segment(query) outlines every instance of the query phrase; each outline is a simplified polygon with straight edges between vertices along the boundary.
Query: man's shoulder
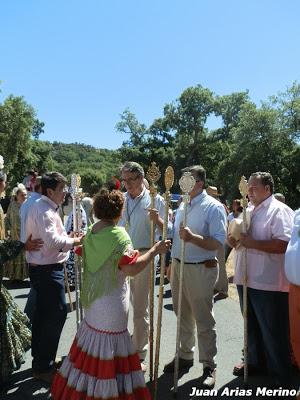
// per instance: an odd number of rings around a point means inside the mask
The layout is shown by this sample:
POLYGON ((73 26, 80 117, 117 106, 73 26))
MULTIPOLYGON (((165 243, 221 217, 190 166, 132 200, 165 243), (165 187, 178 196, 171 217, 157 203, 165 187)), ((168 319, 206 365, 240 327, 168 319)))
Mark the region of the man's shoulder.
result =
POLYGON ((269 205, 269 208, 274 210, 278 212, 283 212, 281 213, 288 214, 294 216, 295 212, 286 204, 274 198, 273 198, 269 205))
POLYGON ((300 221, 300 209, 297 209, 295 212, 295 222, 298 221, 300 221))
POLYGON ((48 209, 52 209, 51 205, 46 201, 42 198, 40 198, 33 201, 32 200, 31 204, 29 204, 29 210, 28 212, 33 214, 33 213, 37 214, 42 213, 48 210, 48 209))
POLYGON ((216 199, 209 195, 208 194, 205 198, 205 200, 204 204, 205 204, 211 209, 217 211, 221 211, 226 217, 226 214, 224 206, 220 201, 216 199))

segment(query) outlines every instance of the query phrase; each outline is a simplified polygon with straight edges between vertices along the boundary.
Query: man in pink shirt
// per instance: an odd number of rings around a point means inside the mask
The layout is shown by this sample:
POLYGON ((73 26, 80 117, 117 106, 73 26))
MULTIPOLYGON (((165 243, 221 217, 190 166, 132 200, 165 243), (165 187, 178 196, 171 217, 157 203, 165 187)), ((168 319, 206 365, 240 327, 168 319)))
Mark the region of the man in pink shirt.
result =
POLYGON ((73 238, 68 236, 57 211, 59 206, 64 200, 66 192, 66 178, 57 172, 53 172, 44 175, 41 180, 42 195, 39 201, 34 203, 29 211, 25 225, 25 234, 27 239, 31 234, 33 238, 42 238, 44 244, 40 251, 26 253, 26 257, 29 264, 29 273, 32 286, 36 293, 36 308, 34 312, 32 324, 32 368, 34 377, 50 383, 54 373, 54 363, 60 337, 66 318, 67 312, 64 287, 64 263, 68 257, 69 249, 81 243, 82 237, 73 238))
MULTIPOLYGON (((230 235, 227 240, 231 246, 236 248, 235 276, 234 281, 237 285, 241 308, 243 309, 243 280, 244 272, 243 253, 247 248, 248 308, 248 353, 249 375, 267 372, 274 377, 278 383, 285 383, 290 371, 289 329, 288 310, 288 284, 284 271, 284 254, 291 236, 294 212, 286 205, 275 199, 273 194, 274 188, 274 182, 270 173, 264 172, 256 172, 251 175, 248 184, 248 194, 251 205, 247 208, 251 216, 250 227, 247 234, 243 234, 238 242, 230 235)), ((233 374, 239 376, 244 374, 244 366, 242 362, 234 368, 233 374)))

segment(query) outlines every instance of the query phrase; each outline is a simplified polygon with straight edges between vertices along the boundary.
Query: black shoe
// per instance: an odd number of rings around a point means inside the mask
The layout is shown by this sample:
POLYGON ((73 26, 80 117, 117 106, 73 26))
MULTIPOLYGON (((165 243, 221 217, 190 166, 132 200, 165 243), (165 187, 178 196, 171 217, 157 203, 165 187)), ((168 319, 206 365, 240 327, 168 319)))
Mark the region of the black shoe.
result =
POLYGON ((200 378, 200 387, 204 389, 213 389, 215 385, 216 377, 216 369, 213 369, 209 367, 205 367, 203 371, 203 374, 200 378))
POLYGON ((217 293, 214 297, 214 302, 228 298, 228 294, 223 292, 221 292, 217 293))
MULTIPOLYGON (((265 375, 268 373, 262 369, 264 368, 261 368, 258 366, 252 364, 248 364, 248 376, 254 376, 265 375)), ((241 363, 235 366, 233 370, 233 375, 240 377, 244 375, 244 364, 242 361, 241 363)))
MULTIPOLYGON (((182 359, 184 358, 179 358, 179 366, 178 371, 186 370, 190 369, 193 365, 194 362, 192 358, 192 360, 182 359)), ((175 369, 175 357, 172 361, 164 366, 163 372, 169 373, 173 373, 175 369)))

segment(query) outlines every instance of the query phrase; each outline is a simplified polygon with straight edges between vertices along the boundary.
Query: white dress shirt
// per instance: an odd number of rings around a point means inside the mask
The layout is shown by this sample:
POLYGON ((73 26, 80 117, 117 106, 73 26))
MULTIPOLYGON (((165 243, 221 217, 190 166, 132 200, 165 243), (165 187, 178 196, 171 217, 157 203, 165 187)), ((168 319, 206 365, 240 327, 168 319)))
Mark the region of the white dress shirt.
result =
MULTIPOLYGON (((248 209, 251 214, 251 221, 249 233, 256 240, 267 240, 278 239, 284 241, 289 242, 292 230, 294 214, 293 210, 283 203, 279 201, 272 195, 266 199, 256 207, 249 205, 248 209)), ((289 288, 289 284, 285 276, 284 269, 284 254, 270 253, 250 248, 247 251, 247 285, 251 288, 260 290, 288 292, 289 288)), ((242 285, 244 280, 244 261, 243 252, 246 250, 242 246, 236 249, 236 255, 234 283, 242 285)))
POLYGON ((33 203, 32 207, 29 209, 25 226, 25 237, 28 238, 32 233, 32 239, 40 238, 45 242, 39 251, 30 252, 26 252, 26 258, 28 263, 42 265, 61 263, 67 260, 69 251, 74 245, 74 239, 69 237, 68 236, 57 211, 58 207, 53 201, 46 196, 42 195, 40 200, 33 203))

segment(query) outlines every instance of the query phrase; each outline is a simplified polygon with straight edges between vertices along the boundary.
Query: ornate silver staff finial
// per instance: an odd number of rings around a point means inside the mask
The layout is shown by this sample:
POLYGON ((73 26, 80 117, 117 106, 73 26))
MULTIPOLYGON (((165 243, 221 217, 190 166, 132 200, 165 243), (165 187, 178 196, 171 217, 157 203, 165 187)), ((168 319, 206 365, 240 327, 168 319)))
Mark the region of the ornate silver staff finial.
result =
POLYGON ((174 171, 172 167, 170 166, 169 165, 166 169, 164 177, 165 184, 166 190, 166 192, 169 192, 170 188, 173 186, 174 180, 174 171))
POLYGON ((194 188, 196 181, 191 172, 184 172, 184 173, 181 178, 180 177, 179 184, 181 189, 184 194, 189 194, 192 190, 194 188))
POLYGON ((240 180, 239 187, 240 194, 242 195, 242 205, 243 207, 247 207, 248 201, 247 202, 248 188, 248 184, 246 179, 245 176, 242 176, 240 180))
POLYGON ((82 193, 82 188, 80 187, 81 183, 81 179, 80 175, 76 174, 72 174, 71 177, 71 192, 72 196, 75 200, 79 200, 82 193))
POLYGON ((155 162, 152 162, 150 167, 148 169, 146 176, 149 181, 153 184, 157 182, 159 179, 161 175, 160 171, 155 162))

